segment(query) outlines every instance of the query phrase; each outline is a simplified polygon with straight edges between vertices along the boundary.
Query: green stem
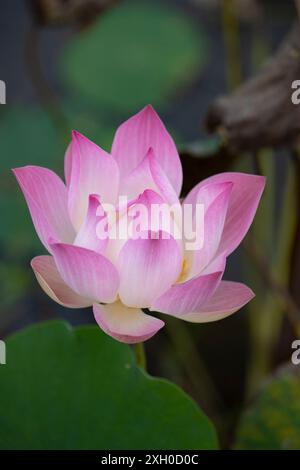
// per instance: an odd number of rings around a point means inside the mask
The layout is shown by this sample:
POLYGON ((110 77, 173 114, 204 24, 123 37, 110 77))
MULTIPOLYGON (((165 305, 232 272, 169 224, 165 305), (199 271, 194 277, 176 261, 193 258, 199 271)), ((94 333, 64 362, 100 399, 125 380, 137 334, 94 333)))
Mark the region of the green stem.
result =
POLYGON ((235 4, 235 0, 221 0, 221 9, 223 33, 226 57, 227 75, 227 82, 228 90, 231 91, 235 89, 242 81, 242 76, 240 60, 240 44, 239 27, 235 4))
POLYGON ((137 366, 146 371, 146 357, 145 352, 144 343, 141 342, 134 345, 134 350, 137 366))
POLYGON ((195 392, 196 397, 200 401, 202 405, 209 409, 211 412, 223 402, 217 391, 207 369, 206 365, 200 356, 197 347, 188 327, 184 322, 173 319, 170 318, 167 325, 167 332, 175 350, 175 352, 195 392))

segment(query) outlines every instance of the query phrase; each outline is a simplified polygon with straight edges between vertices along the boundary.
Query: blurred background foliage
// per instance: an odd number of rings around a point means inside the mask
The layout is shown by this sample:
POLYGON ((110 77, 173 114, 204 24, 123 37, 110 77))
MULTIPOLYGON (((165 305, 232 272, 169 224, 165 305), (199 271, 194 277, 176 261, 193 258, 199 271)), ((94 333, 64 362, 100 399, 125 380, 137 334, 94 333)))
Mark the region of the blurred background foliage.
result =
MULTIPOLYGON (((91 311, 69 311, 53 303, 38 287, 29 265, 30 258, 44 252, 32 226, 24 200, 10 171, 13 167, 32 164, 50 167, 62 175, 64 153, 73 127, 109 151, 114 131, 118 124, 149 102, 158 110, 180 148, 184 173, 184 194, 200 180, 214 173, 231 170, 264 174, 268 179, 268 186, 251 232, 244 243, 230 259, 225 278, 247 283, 256 293, 256 299, 235 316, 214 324, 191 325, 170 318, 164 331, 146 344, 149 373, 170 379, 191 395, 215 424, 223 448, 300 448, 299 376, 296 366, 281 367, 290 361, 292 340, 300 336, 300 296, 299 291, 300 261, 299 238, 300 230, 299 191, 300 171, 297 139, 299 130, 277 125, 283 132, 274 142, 255 129, 255 112, 247 119, 248 113, 265 95, 265 109, 270 108, 269 91, 281 81, 268 79, 268 88, 264 89, 264 77, 245 89, 240 87, 252 77, 260 77, 260 67, 274 55, 297 20, 294 2, 247 0, 205 0, 115 1, 3 0, 0 21, 0 78, 7 83, 7 104, 0 107, 1 162, 0 167, 0 338, 32 323, 61 317, 75 325, 93 323, 91 311), (235 131, 240 136, 251 134, 236 146, 235 131), (214 101, 221 95, 226 96, 225 102, 214 101), (231 108, 237 121, 229 120, 231 108), (213 132, 209 136, 203 123, 213 132)), ((280 114, 273 113, 274 122, 260 112, 260 131, 286 119, 291 112, 288 102, 280 114)), ((275 62, 280 77, 285 77, 284 60, 275 62)), ((285 84, 284 91, 290 100, 290 93, 285 84)))

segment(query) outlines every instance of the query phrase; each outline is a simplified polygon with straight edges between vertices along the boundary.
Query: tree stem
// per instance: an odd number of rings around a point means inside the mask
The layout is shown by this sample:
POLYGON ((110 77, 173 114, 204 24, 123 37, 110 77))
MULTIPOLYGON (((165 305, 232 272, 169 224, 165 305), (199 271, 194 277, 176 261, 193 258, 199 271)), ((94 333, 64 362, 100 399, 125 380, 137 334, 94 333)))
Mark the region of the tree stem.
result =
POLYGON ((221 11, 223 34, 225 49, 227 71, 226 69, 227 79, 227 86, 229 91, 233 91, 242 81, 242 75, 240 59, 241 58, 240 51, 240 46, 239 27, 235 4, 234 0, 221 0, 221 11))
POLYGON ((146 357, 145 352, 144 343, 141 342, 134 345, 134 352, 136 360, 137 366, 146 371, 146 357))

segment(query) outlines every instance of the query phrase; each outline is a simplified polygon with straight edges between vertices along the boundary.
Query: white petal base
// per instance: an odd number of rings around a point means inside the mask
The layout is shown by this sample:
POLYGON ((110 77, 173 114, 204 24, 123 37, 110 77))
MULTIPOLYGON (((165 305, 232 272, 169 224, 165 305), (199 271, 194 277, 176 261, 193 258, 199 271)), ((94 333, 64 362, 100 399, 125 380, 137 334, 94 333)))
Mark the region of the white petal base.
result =
POLYGON ((93 310, 96 321, 103 331, 115 339, 121 342, 132 344, 145 341, 149 339, 159 331, 164 326, 164 322, 161 320, 144 313, 140 309, 127 307, 119 301, 114 303, 105 305, 97 304, 93 304, 93 310))
POLYGON ((54 260, 51 256, 44 255, 35 257, 31 262, 31 266, 38 281, 41 287, 50 298, 61 305, 71 308, 82 308, 91 306, 92 301, 80 296, 67 286, 61 277, 56 267, 54 260))

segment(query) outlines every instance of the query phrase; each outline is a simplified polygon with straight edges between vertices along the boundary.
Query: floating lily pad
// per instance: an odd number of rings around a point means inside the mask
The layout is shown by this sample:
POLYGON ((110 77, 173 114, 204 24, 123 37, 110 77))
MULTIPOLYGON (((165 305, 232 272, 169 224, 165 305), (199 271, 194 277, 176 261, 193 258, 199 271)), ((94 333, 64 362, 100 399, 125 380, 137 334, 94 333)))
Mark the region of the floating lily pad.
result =
POLYGON ((33 326, 7 339, 7 364, 0 367, 0 449, 212 449, 217 447, 215 431, 208 419, 188 396, 174 385, 164 380, 151 378, 137 367, 130 348, 109 338, 95 326, 89 326, 73 329, 63 322, 53 322, 33 326))

